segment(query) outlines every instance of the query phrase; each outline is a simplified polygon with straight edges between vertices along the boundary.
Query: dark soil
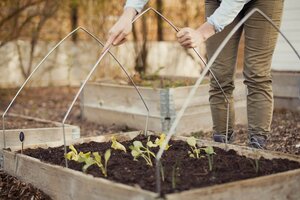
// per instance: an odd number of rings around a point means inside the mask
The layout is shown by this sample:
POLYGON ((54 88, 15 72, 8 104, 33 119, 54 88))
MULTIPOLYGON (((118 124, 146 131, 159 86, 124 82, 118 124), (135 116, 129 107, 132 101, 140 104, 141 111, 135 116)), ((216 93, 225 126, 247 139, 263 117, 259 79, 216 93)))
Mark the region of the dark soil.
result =
MULTIPOLYGON (((57 125, 50 123, 38 121, 31 119, 27 119, 19 117, 11 117, 9 116, 6 118, 5 129, 17 129, 34 128, 57 127, 57 125)), ((1 131, 2 129, 2 124, 0 129, 1 131)))
POLYGON ((20 181, 16 178, 7 174, 1 170, 0 171, 0 199, 3 200, 20 200, 18 199, 27 200, 50 200, 51 198, 40 190, 35 188, 31 184, 27 184, 21 181, 20 181))
MULTIPOLYGON (((189 149, 188 145, 182 141, 170 141, 171 147, 164 154, 162 158, 162 163, 164 174, 164 180, 162 183, 162 189, 164 194, 219 184, 266 175, 272 174, 289 170, 300 168, 300 163, 283 159, 278 159, 268 160, 264 158, 259 158, 259 170, 256 174, 255 165, 255 160, 242 156, 237 155, 235 151, 231 150, 227 151, 217 148, 214 149, 216 153, 213 158, 214 162, 213 167, 213 171, 208 171, 208 160, 204 152, 200 153, 205 157, 198 159, 190 158, 187 152, 189 149), (175 187, 172 189, 172 183, 175 178, 175 187)), ((127 153, 117 150, 112 150, 112 155, 108 163, 108 175, 107 179, 133 186, 140 187, 147 190, 155 191, 155 167, 149 167, 141 157, 135 162, 129 151, 129 147, 132 143, 132 141, 121 142, 127 148, 127 153)), ((63 147, 43 149, 41 148, 35 149, 29 149, 25 150, 25 154, 42 160, 48 163, 64 166, 64 154, 63 147)), ((74 146, 78 151, 87 152, 99 152, 103 155, 106 149, 110 148, 111 142, 105 143, 90 142, 74 146)), ((98 177, 104 177, 96 166, 93 166, 88 169, 88 174, 98 177)), ((69 167, 74 170, 81 171, 83 165, 74 161, 69 161, 69 167)), ((135 140, 143 141, 144 146, 147 140, 144 136, 138 136, 135 140)), ((157 148, 151 148, 156 154, 157 148)), ((150 140, 154 141, 153 135, 150 140)))

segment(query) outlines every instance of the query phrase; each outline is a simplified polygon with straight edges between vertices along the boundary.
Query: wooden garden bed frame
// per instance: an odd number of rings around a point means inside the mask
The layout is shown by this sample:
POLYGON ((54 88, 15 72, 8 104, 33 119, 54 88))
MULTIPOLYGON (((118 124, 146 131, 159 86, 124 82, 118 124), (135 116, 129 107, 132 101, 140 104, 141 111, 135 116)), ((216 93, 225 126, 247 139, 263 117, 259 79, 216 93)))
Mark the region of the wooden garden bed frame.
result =
MULTIPOLYGON (((155 200, 158 194, 135 187, 113 182, 102 178, 94 178, 93 176, 59 166, 48 164, 34 158, 19 154, 13 153, 20 148, 13 148, 12 152, 5 150, 3 151, 4 159, 4 170, 8 173, 24 181, 32 184, 43 191, 48 194, 54 199, 98 199, 102 200, 121 199, 123 200, 128 199, 155 200)), ((187 200, 198 199, 211 200, 224 199, 224 200, 239 199, 259 200, 264 199, 299 199, 300 195, 300 169, 239 181, 196 189, 166 195, 165 199, 172 200, 176 200, 183 199, 187 200)), ((277 158, 284 158, 300 162, 300 157, 283 153, 258 150, 254 150, 250 148, 232 145, 228 145, 228 149, 234 149, 238 154, 253 158, 257 158, 257 156, 262 156, 268 159, 277 158)), ((80 143, 92 141, 101 142, 110 141, 111 135, 95 137, 78 139, 72 141, 68 141, 68 144, 80 143)), ((119 141, 130 140, 139 134, 137 131, 128 133, 114 134, 119 141)), ((198 145, 211 145, 215 147, 225 148, 224 144, 217 143, 203 140, 198 140, 198 145)), ((59 142, 53 142, 38 146, 41 147, 51 147, 63 144, 59 142)), ((176 136, 172 139, 185 140, 187 137, 180 136, 176 136)), ((37 147, 36 145, 31 147, 37 147)))
MULTIPOLYGON (((136 92, 133 86, 128 86, 96 82, 88 82, 82 92, 81 101, 81 105, 83 116, 89 121, 106 125, 116 124, 123 125, 140 130, 144 130, 147 113, 143 104, 136 92)), ((168 131, 177 114, 183 105, 185 99, 193 86, 184 86, 186 87, 168 88, 163 89, 146 87, 138 87, 146 102, 149 108, 150 113, 149 120, 149 130, 158 131, 168 131)), ((201 130, 211 130, 212 125, 211 112, 208 99, 209 84, 204 84, 199 86, 195 95, 185 112, 175 132, 185 134, 201 130)), ((241 80, 237 80, 234 95, 236 115, 236 123, 241 124, 247 124, 246 97, 246 88, 241 80)))
MULTIPOLYGON (((63 140, 62 126, 61 123, 57 122, 38 118, 15 114, 11 114, 8 116, 21 118, 25 120, 32 120, 37 122, 46 123, 50 125, 56 127, 34 128, 26 128, 6 129, 5 132, 6 144, 6 148, 13 148, 17 147, 21 145, 19 138, 19 134, 21 131, 25 133, 24 147, 35 145, 39 145, 51 142, 62 142, 63 140)), ((76 139, 80 138, 80 129, 78 126, 70 125, 65 124, 66 135, 66 139, 69 140, 76 139)), ((4 131, 0 130, 0 136, 1 140, 0 145, 0 149, 2 149, 4 144, 2 140, 3 138, 3 132, 4 131)))

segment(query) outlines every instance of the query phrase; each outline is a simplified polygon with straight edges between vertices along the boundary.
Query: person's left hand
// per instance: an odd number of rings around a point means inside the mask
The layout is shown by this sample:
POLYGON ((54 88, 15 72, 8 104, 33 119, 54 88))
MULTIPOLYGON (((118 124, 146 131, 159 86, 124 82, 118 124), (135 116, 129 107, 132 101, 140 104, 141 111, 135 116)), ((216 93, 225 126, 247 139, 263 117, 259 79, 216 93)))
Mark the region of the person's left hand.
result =
POLYGON ((181 46, 182 46, 185 48, 195 48, 200 46, 205 40, 203 35, 201 31, 197 30, 187 27, 183 28, 177 33, 177 39, 181 46))

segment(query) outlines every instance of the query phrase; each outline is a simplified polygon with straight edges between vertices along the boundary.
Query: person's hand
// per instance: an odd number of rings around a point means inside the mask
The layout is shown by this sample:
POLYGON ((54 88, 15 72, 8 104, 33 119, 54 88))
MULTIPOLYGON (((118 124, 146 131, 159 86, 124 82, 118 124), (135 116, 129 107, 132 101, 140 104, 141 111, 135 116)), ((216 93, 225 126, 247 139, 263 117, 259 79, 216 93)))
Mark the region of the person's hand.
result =
POLYGON ((182 46, 185 48, 196 48, 202 45, 207 39, 208 38, 214 34, 215 34, 214 26, 206 22, 197 29, 196 30, 188 27, 182 28, 177 34, 177 39, 181 46, 182 46))
POLYGON ((122 44, 127 41, 126 36, 130 34, 132 30, 132 21, 134 17, 137 13, 135 9, 131 8, 126 8, 124 11, 124 12, 117 22, 113 25, 113 27, 109 30, 108 34, 108 38, 103 48, 103 50, 107 49, 109 45, 114 45, 114 46, 122 44))
POLYGON ((183 28, 177 33, 177 39, 181 46, 185 48, 195 48, 199 46, 200 46, 200 44, 204 42, 204 37, 201 33, 194 29, 187 27, 183 28))

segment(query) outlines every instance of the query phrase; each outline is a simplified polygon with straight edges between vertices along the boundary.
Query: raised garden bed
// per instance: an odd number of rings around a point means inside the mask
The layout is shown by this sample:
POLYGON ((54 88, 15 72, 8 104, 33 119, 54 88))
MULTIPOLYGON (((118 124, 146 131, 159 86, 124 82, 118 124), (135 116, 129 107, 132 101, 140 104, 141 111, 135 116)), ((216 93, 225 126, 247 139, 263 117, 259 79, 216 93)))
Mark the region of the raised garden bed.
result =
MULTIPOLYGON (((184 141, 186 137, 174 137, 170 144, 172 145, 164 154, 162 160, 165 180, 161 184, 166 199, 193 199, 197 198, 206 199, 248 199, 298 199, 300 195, 299 187, 300 181, 300 157, 281 153, 256 150, 232 145, 228 145, 228 151, 223 150, 225 145, 207 141, 197 141, 198 147, 212 145, 216 153, 213 158, 213 170, 209 171, 207 157, 195 159, 188 156, 189 147, 184 141), (255 162, 259 158, 258 173, 255 162), (174 179, 172 177, 176 179, 175 188, 172 183, 174 179)), ((96 166, 91 166, 87 172, 93 176, 87 175, 80 172, 83 165, 70 160, 69 167, 78 171, 64 168, 63 148, 53 143, 48 145, 54 148, 45 149, 39 148, 25 150, 23 155, 14 152, 4 151, 4 170, 38 187, 55 199, 153 199, 157 197, 155 190, 155 168, 147 165, 143 159, 139 158, 136 162, 130 154, 128 146, 132 144, 132 139, 137 136, 137 132, 115 135, 117 139, 125 145, 127 153, 117 150, 112 150, 112 154, 107 166, 108 174, 107 181, 96 166)), ((76 140, 75 148, 80 152, 96 151, 102 154, 109 148, 111 135, 76 140)), ((146 141, 144 137, 138 136, 137 140, 146 141)), ((154 153, 158 150, 154 148, 154 153)))
POLYGON ((286 109, 294 111, 300 111, 300 72, 289 72, 273 71, 272 74, 273 81, 274 101, 274 107, 278 109, 286 109))
MULTIPOLYGON (((35 118, 41 118, 53 121, 61 122, 63 118, 65 113, 69 106, 78 89, 77 87, 30 87, 24 89, 24 92, 21 92, 19 98, 23 101, 17 101, 12 107, 10 113, 15 113, 20 114, 24 116, 31 116, 35 118)), ((119 126, 115 124, 111 124, 107 126, 97 123, 90 122, 84 119, 82 119, 81 114, 79 102, 75 104, 75 105, 71 112, 71 113, 66 122, 68 124, 73 124, 80 127, 80 130, 84 135, 81 136, 94 136, 104 134, 123 132, 127 132, 135 130, 135 129, 125 126, 119 126)), ((7 126, 9 125, 13 128, 17 128, 18 129, 26 125, 26 128, 45 128, 49 127, 49 123, 41 123, 34 120, 30 121, 20 121, 15 118, 10 120, 6 120, 7 126)), ((0 112, 5 110, 11 100, 17 91, 14 89, 0 89, 0 112)))
MULTIPOLYGON (((25 134, 24 146, 41 144, 49 142, 58 142, 63 140, 62 127, 61 123, 26 116, 10 114, 8 117, 7 123, 5 123, 6 127, 5 132, 6 143, 6 147, 12 147, 21 146, 21 142, 19 140, 19 133, 22 132, 25 134)), ((80 128, 76 126, 66 124, 65 129, 66 139, 69 140, 76 139, 80 138, 80 128)), ((4 144, 2 140, 3 140, 3 132, 1 127, 0 136, 1 140, 0 147, 2 149, 4 144)))
MULTIPOLYGON (((107 125, 115 124, 120 125, 124 125, 141 130, 144 130, 147 113, 143 104, 136 92, 133 86, 129 86, 105 83, 97 82, 89 82, 85 87, 81 99, 81 105, 84 118, 90 121, 107 125)), ((149 121, 149 129, 155 131, 168 131, 177 114, 183 105, 184 101, 192 87, 193 86, 185 86, 174 88, 161 88, 139 87, 139 89, 149 107, 150 112, 149 121)), ((200 130, 211 129, 212 125, 211 113, 209 103, 209 84, 200 85, 194 97, 185 112, 176 130, 177 133, 188 133, 200 130)), ((239 124, 246 124, 246 89, 241 80, 237 80, 234 95, 236 114, 236 122, 239 124)))

